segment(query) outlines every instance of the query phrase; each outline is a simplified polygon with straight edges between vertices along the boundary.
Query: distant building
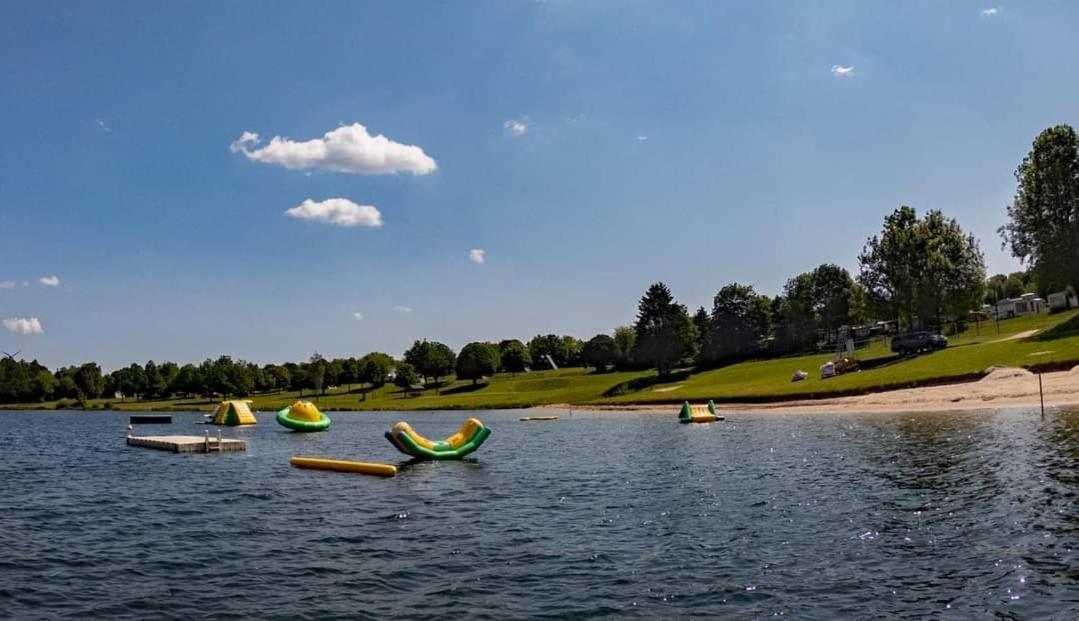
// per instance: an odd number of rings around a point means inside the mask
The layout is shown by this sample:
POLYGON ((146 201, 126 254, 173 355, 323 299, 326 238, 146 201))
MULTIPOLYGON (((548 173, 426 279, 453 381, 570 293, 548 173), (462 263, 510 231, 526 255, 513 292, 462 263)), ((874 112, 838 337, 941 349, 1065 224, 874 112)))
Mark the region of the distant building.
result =
POLYGON ((1017 298, 1011 298, 998 301, 993 310, 994 314, 997 319, 1004 319, 1032 314, 1036 314, 1046 310, 1046 304, 1044 300, 1033 293, 1027 293, 1017 298))
POLYGON ((1067 291, 1060 291, 1062 292, 1053 293, 1048 296, 1048 304, 1049 312, 1058 312, 1066 310, 1070 308, 1079 308, 1079 301, 1074 294, 1069 296, 1067 291))

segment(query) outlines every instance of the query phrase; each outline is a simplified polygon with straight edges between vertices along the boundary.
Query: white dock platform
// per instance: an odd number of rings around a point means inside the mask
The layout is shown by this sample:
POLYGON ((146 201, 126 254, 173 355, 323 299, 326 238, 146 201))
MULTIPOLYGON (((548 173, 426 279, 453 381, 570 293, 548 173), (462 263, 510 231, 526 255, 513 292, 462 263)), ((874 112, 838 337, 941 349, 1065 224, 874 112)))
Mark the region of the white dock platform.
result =
POLYGON ((246 441, 234 439, 224 439, 208 437, 177 435, 166 435, 164 436, 127 436, 127 442, 128 446, 136 446, 181 453, 233 452, 246 450, 246 441))

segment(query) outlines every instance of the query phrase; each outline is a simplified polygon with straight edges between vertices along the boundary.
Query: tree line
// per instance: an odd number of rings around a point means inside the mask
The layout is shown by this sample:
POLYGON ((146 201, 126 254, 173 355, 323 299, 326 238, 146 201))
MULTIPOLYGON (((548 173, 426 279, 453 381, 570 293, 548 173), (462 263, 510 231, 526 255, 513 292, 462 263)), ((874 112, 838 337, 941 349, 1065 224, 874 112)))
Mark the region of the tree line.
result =
POLYGON ((1044 293, 1069 288, 1079 291, 1079 138, 1072 127, 1062 124, 1042 131, 1015 172, 1017 191, 999 233, 1005 246, 1029 269, 988 278, 979 242, 938 209, 919 215, 914 208, 903 205, 884 218, 881 231, 867 239, 858 258, 858 272, 854 276, 838 265, 824 264, 789 278, 778 296, 760 295, 752 286, 735 282, 719 288, 710 305, 690 313, 661 281, 651 285, 640 299, 635 323, 583 341, 569 335, 537 335, 526 343, 515 339, 469 343, 458 353, 439 341, 416 341, 399 360, 378 351, 356 358, 325 359, 316 353, 307 362, 259 365, 225 356, 182 366, 172 362, 136 364, 104 374, 95 362, 51 371, 36 361, 0 359, 0 403, 41 401, 57 398, 84 400, 117 394, 134 399, 181 397, 239 396, 284 390, 322 392, 329 386, 380 387, 391 381, 405 391, 434 384, 450 376, 475 382, 499 372, 517 373, 536 368, 588 366, 597 370, 653 368, 665 376, 681 365, 705 366, 730 363, 748 358, 811 351, 838 338, 841 328, 876 321, 892 322, 900 330, 937 328, 962 321, 982 304, 1036 290, 1044 293))

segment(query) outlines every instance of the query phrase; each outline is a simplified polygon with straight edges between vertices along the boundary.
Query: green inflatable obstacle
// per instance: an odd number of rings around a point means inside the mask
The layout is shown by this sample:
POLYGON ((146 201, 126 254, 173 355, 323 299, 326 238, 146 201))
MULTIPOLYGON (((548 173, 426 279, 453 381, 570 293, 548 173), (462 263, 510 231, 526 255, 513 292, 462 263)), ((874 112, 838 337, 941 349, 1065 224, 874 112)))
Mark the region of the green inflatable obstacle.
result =
POLYGON ((477 419, 469 418, 462 425, 458 432, 443 441, 432 441, 418 434, 405 422, 398 422, 385 436, 401 452, 417 459, 436 460, 452 460, 459 459, 477 450, 490 435, 490 429, 477 419))
POLYGON ((315 405, 308 401, 297 401, 297 402, 279 411, 276 416, 277 423, 294 431, 307 432, 323 431, 329 428, 331 419, 319 411, 315 405))

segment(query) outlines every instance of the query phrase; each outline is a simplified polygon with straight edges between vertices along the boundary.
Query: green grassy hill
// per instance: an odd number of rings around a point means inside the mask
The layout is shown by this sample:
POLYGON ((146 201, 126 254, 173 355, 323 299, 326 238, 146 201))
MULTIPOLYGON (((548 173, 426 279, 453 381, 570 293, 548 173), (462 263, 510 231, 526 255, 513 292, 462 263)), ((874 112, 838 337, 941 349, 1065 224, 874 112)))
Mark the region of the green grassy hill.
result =
MULTIPOLYGON (((1065 367, 1079 363, 1079 313, 1073 311, 1052 316, 1040 315, 975 326, 950 339, 948 349, 903 360, 892 354, 882 340, 857 353, 864 370, 825 380, 819 378, 818 367, 833 356, 813 355, 747 362, 698 373, 687 369, 660 383, 654 371, 593 373, 580 368, 496 376, 476 386, 464 381, 449 381, 439 389, 428 389, 409 397, 392 385, 364 393, 359 387, 338 387, 317 398, 321 408, 328 410, 412 410, 513 408, 549 404, 658 404, 710 400, 734 402, 810 398, 867 392, 975 378, 991 366, 1019 366, 1036 369, 1065 367), (809 372, 809 379, 795 383, 789 380, 798 368, 809 372)), ((198 399, 135 402, 101 398, 90 403, 89 407, 129 410, 212 410, 218 400, 198 399)), ((310 393, 281 392, 252 396, 256 410, 278 410, 300 398, 315 399, 310 393)), ((56 402, 15 406, 21 409, 58 407, 56 402)))

